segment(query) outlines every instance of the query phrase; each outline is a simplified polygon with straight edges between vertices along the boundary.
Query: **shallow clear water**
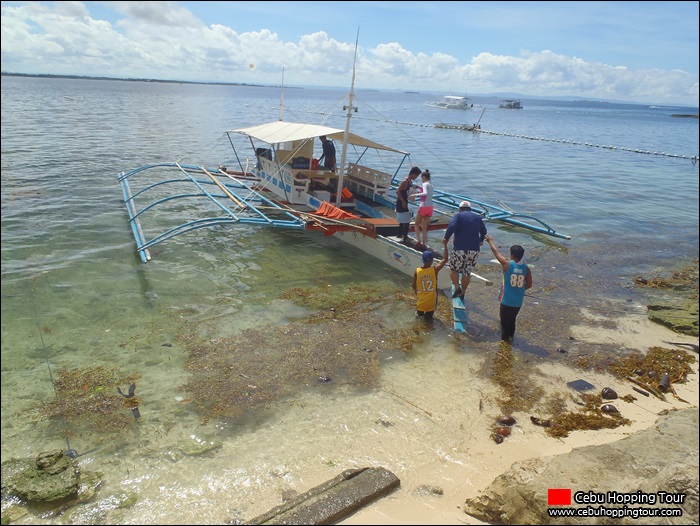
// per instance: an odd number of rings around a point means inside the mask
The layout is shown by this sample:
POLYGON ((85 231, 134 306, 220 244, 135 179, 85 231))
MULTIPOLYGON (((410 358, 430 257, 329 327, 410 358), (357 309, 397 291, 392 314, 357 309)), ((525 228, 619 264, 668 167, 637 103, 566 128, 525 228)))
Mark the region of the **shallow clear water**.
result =
MULTIPOLYGON (((220 139, 222 131, 278 119, 280 90, 273 88, 2 77, 2 458, 23 457, 69 445, 80 453, 98 449, 79 458, 83 469, 103 472, 105 481, 96 505, 70 518, 75 524, 107 519, 111 523, 216 523, 235 517, 247 520, 277 504, 284 489, 302 491, 353 466, 386 465, 397 471, 431 455, 444 456, 465 438, 485 431, 470 426, 478 396, 467 386, 488 389, 489 376, 482 373, 497 340, 496 290, 473 287, 472 331, 466 339, 454 339, 448 324, 439 323, 429 331, 414 322, 410 301, 398 300, 360 321, 420 332, 424 340, 410 352, 383 352, 379 383, 367 389, 342 383, 324 385, 312 382, 296 386, 295 395, 239 418, 204 420, 182 387, 191 379, 184 365, 190 357, 178 337, 188 330, 207 340, 235 337, 247 328, 277 327, 309 314, 280 294, 294 287, 386 286, 401 292, 410 289, 410 280, 336 240, 309 233, 231 227, 202 230, 156 246, 151 263, 143 264, 136 254, 116 174, 145 163, 179 160, 217 165, 231 160, 220 139), (130 374, 137 372, 141 419, 115 434, 69 422, 38 418, 36 408, 54 397, 51 378, 59 369, 111 364, 130 374), (116 510, 108 498, 128 489, 140 495, 136 505, 116 510), (186 456, 187 443, 212 440, 221 446, 206 455, 186 456), (437 434, 431 419, 449 427, 437 434)), ((535 270, 535 297, 524 309, 515 354, 536 361, 557 360, 557 341, 566 337, 565 325, 581 307, 605 306, 616 314, 644 305, 644 295, 630 286, 633 276, 657 272, 698 256, 698 166, 688 158, 698 154, 698 120, 669 117, 688 109, 526 100, 521 111, 498 109, 498 100, 474 100, 484 107, 467 112, 434 109, 423 104, 431 95, 358 91, 353 132, 413 152, 413 162, 432 171, 434 186, 532 214, 573 238, 566 242, 492 224, 488 228, 501 246, 522 243, 535 270), (433 128, 435 122, 471 124, 479 121, 484 134, 433 128), (560 312, 563 326, 543 328, 538 321, 560 312)), ((341 90, 286 89, 284 118, 343 126, 341 90)), ((489 255, 481 256, 480 269, 497 277, 489 255)))

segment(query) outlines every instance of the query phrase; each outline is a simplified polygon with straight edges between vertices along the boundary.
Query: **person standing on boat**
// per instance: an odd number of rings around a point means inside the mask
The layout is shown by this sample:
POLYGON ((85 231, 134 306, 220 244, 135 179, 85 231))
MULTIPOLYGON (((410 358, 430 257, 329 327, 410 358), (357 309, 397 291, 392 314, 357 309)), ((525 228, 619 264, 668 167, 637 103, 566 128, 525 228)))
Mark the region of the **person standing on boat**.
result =
POLYGON ((413 181, 421 174, 421 169, 415 165, 409 172, 409 174, 400 184, 397 190, 397 197, 395 210, 396 212, 396 218, 399 224, 398 237, 405 244, 408 240, 408 235, 410 227, 411 215, 408 207, 409 191, 413 185, 413 181))
POLYGON ((415 221, 415 228, 416 238, 418 242, 417 247, 420 250, 428 250, 427 244, 428 226, 434 210, 432 198, 433 196, 433 187, 431 181, 431 174, 427 168, 421 175, 422 181, 421 190, 415 194, 415 198, 421 200, 415 221))
POLYGON ((462 201, 459 206, 459 211, 451 219, 446 230, 443 242, 448 242, 454 233, 453 249, 449 259, 450 275, 452 283, 455 289, 451 297, 455 298, 459 296, 463 301, 465 292, 470 282, 471 273, 475 266, 480 252, 480 248, 485 238, 487 231, 481 216, 471 211, 471 203, 467 201, 462 201))
POLYGON ((512 343, 516 327, 516 318, 523 304, 526 290, 532 288, 532 276, 530 268, 522 261, 524 254, 524 248, 518 244, 510 247, 510 260, 500 253, 493 240, 492 235, 486 235, 485 239, 488 243, 494 255, 503 268, 503 281, 499 297, 500 307, 501 341, 512 343))
POLYGON ((334 144, 328 140, 326 136, 320 136, 319 138, 322 143, 323 153, 319 159, 319 163, 323 161, 324 168, 333 172, 337 171, 336 170, 336 150, 334 144))
POLYGON ((438 296, 438 273, 446 265, 448 258, 448 250, 447 243, 443 242, 444 253, 443 258, 438 264, 433 266, 434 254, 432 250, 427 250, 423 252, 422 257, 423 266, 417 268, 414 273, 412 287, 416 296, 416 315, 421 316, 428 321, 432 320, 437 306, 438 296))

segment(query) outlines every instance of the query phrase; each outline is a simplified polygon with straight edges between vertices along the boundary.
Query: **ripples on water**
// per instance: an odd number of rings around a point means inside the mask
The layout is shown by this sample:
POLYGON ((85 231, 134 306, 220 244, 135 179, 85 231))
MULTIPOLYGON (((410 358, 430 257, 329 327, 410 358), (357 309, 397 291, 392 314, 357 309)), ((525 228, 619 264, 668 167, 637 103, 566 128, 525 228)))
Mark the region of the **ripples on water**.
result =
MULTIPOLYGON (((83 468, 105 472, 104 496, 127 490, 140 494, 138 505, 109 515, 112 523, 220 522, 234 516, 248 519, 274 505, 284 489, 302 490, 349 467, 365 464, 403 465, 436 449, 450 450, 465 430, 457 426, 441 437, 398 398, 381 389, 368 393, 347 388, 311 389, 296 399, 236 421, 201 422, 181 388, 188 380, 185 350, 175 343, 177 335, 192 322, 203 337, 231 337, 244 329, 284 323, 304 314, 304 310, 278 298, 285 288, 390 284, 403 291, 410 281, 337 241, 309 234, 228 227, 198 231, 154 247, 153 261, 145 266, 136 255, 116 174, 144 163, 179 160, 217 165, 229 156, 220 140, 222 131, 278 119, 279 90, 268 88, 2 77, 2 457, 29 456, 69 444, 82 452, 99 446, 98 453, 82 457, 83 468), (36 404, 54 397, 48 370, 109 364, 143 375, 138 384, 143 420, 116 437, 35 418, 36 404), (219 440, 223 446, 215 455, 184 457, 178 452, 184 441, 219 440), (415 451, 395 441, 397 436, 418 437, 415 451), (394 420, 396 428, 376 430, 376 419, 394 420)), ((584 306, 612 297, 627 301, 641 301, 628 287, 632 276, 652 272, 698 255, 698 167, 688 160, 554 142, 554 139, 697 156, 698 120, 670 118, 689 109, 523 100, 523 111, 497 109, 498 100, 474 100, 487 111, 451 112, 424 106, 430 95, 359 91, 353 131, 414 153, 413 162, 432 171, 435 186, 535 215, 574 238, 566 243, 489 224, 499 245, 524 244, 538 285, 554 284, 556 297, 584 306), (481 117, 482 134, 432 128, 433 122, 474 123, 481 117)), ((426 344, 409 355, 387 355, 383 383, 412 400, 431 399, 446 420, 479 402, 462 385, 476 386, 483 379, 463 375, 480 368, 481 347, 459 347, 446 329, 432 332, 426 344)), ((341 90, 287 89, 284 118, 343 126, 341 90)), ((410 325, 410 307, 398 301, 387 323, 410 325)), ((475 306, 489 321, 483 329, 488 341, 497 323, 484 304, 475 306)), ((103 502, 92 519, 110 507, 103 502)))

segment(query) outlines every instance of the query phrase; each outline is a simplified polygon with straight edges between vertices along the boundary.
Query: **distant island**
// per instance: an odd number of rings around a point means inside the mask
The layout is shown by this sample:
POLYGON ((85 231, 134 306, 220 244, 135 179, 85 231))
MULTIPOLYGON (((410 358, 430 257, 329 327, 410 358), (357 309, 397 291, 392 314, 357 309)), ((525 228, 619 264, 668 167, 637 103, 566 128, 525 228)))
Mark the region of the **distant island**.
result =
POLYGON ((697 119, 699 118, 699 114, 671 114, 671 117, 680 118, 693 118, 697 119))
MULTIPOLYGON (((284 86, 278 85, 253 84, 236 82, 216 82, 172 80, 145 78, 101 77, 97 76, 52 74, 34 74, 18 73, 2 71, 0 75, 5 76, 58 79, 127 81, 138 82, 173 84, 238 86, 264 88, 281 88, 284 86)), ((573 98, 566 96, 531 96, 501 93, 492 93, 476 95, 474 96, 489 98, 514 98, 528 100, 563 101, 563 102, 609 104, 639 105, 653 107, 660 107, 687 108, 692 111, 696 107, 682 104, 659 106, 650 106, 646 103, 623 101, 612 101, 589 98, 573 98)), ((285 85, 285 89, 303 89, 307 88, 326 89, 339 89, 338 86, 298 86, 285 85)), ((684 113, 680 114, 672 114, 672 117, 685 118, 698 118, 698 114, 684 113)), ((380 92, 385 90, 366 88, 361 88, 357 91, 370 92, 380 92)), ((405 94, 422 94, 417 91, 404 91, 405 94)), ((432 93, 428 91, 422 93, 432 93)))
POLYGON ((101 77, 74 75, 42 74, 30 74, 6 72, 2 71, 0 74, 6 76, 40 78, 65 79, 88 80, 134 81, 139 82, 161 83, 180 84, 209 85, 243 86, 269 88, 278 88, 281 86, 269 85, 263 85, 243 83, 223 82, 184 81, 180 80, 168 80, 144 78, 130 78, 108 77, 101 77))

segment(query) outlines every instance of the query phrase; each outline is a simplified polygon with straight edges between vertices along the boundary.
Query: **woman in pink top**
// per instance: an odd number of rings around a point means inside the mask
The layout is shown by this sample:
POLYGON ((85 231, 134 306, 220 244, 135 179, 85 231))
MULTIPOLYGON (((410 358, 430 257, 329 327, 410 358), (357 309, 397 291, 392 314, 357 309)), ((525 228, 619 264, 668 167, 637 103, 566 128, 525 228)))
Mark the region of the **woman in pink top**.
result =
POLYGON ((418 243, 418 248, 423 250, 427 249, 427 241, 428 225, 433 213, 433 187, 431 181, 431 174, 427 168, 421 175, 422 181, 422 188, 414 197, 420 200, 419 208, 415 220, 415 232, 418 243))

